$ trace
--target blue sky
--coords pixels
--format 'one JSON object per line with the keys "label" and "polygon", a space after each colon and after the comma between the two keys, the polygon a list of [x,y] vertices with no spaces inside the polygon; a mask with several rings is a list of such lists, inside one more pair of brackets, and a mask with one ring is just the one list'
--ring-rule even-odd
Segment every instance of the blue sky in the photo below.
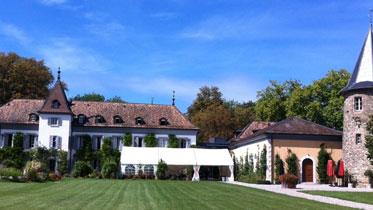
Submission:
{"label": "blue sky", "polygon": [[43,59],[53,72],[61,65],[62,79],[69,85],[69,96],[91,92],[101,93],[108,97],[117,95],[130,102],[149,103],[154,96],[154,103],[171,104],[172,90],[176,90],[176,104],[183,112],[191,104],[199,88],[204,85],[217,85],[222,91],[225,98],[240,101],[255,100],[257,91],[267,86],[270,80],[283,81],[289,79],[298,79],[306,85],[325,75],[329,69],[353,68],[368,28],[368,10],[373,7],[373,1],[316,1],[233,1],[205,0],[201,1],[171,0],[146,1],[136,0],[131,1],[87,0],[83,1],[71,0],[2,0],[0,7],[0,52],[15,52],[23,56]]}

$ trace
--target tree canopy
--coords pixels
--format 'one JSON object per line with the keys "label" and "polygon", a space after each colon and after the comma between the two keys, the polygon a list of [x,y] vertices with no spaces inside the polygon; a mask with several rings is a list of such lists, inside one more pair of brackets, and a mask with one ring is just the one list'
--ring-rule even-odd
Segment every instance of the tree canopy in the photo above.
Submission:
{"label": "tree canopy", "polygon": [[46,97],[48,93],[48,89],[49,85],[53,82],[53,76],[48,67],[44,65],[44,61],[38,61],[32,58],[25,58],[18,55],[14,53],[0,53],[0,105],[1,105],[13,99],[21,98],[26,99],[42,99]]}
{"label": "tree canopy", "polygon": [[279,121],[291,116],[296,116],[330,127],[338,129],[342,129],[343,123],[343,110],[344,99],[340,92],[343,87],[345,87],[350,77],[350,73],[346,70],[342,69],[338,71],[334,70],[329,71],[326,76],[313,82],[312,84],[305,86],[296,81],[291,80],[280,83],[272,81],[270,86],[263,90],[258,92],[258,98],[255,109],[256,113],[256,117],[260,120],[271,121]]}
{"label": "tree canopy", "polygon": [[235,101],[226,101],[223,96],[218,87],[213,86],[209,87],[205,86],[200,88],[200,91],[193,103],[188,109],[188,116],[194,125],[195,125],[201,129],[198,135],[198,141],[205,141],[211,137],[220,137],[229,139],[229,138],[233,137],[235,130],[242,128],[253,120],[255,116],[254,111],[254,103],[249,101],[249,102],[240,103]]}
{"label": "tree canopy", "polygon": [[79,94],[72,98],[72,100],[81,101],[92,101],[105,102],[103,101],[110,102],[117,102],[124,103],[125,101],[118,96],[115,96],[111,98],[107,99],[105,99],[105,96],[97,93],[91,92],[93,93],[89,93],[81,95]]}

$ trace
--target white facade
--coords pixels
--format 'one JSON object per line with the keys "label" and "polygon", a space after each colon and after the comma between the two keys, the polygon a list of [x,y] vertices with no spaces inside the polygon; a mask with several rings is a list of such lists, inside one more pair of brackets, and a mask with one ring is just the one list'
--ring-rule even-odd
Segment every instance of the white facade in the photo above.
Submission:
{"label": "white facade", "polygon": [[[50,148],[52,143],[51,142],[53,137],[57,137],[59,142],[57,142],[57,149],[61,149],[65,151],[69,151],[68,150],[69,137],[71,136],[71,123],[72,119],[71,115],[44,114],[40,114],[39,117],[39,132],[38,145],[40,146],[44,146],[48,148]],[[51,123],[51,122],[53,118],[57,119],[57,124],[55,124]]]}
{"label": "white facade", "polygon": [[244,161],[247,154],[250,156],[251,153],[253,155],[254,165],[254,171],[260,156],[260,155],[265,145],[267,152],[267,161],[266,180],[268,181],[272,181],[272,155],[271,157],[272,152],[272,148],[271,144],[270,139],[264,139],[257,141],[253,141],[253,143],[249,143],[245,145],[241,146],[238,147],[232,150],[233,153],[236,159],[239,161],[242,159]]}

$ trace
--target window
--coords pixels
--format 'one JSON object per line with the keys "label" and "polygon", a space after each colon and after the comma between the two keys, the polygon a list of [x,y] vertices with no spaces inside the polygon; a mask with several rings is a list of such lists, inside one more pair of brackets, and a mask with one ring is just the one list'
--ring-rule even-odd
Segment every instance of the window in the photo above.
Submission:
{"label": "window", "polygon": [[61,145],[61,138],[58,136],[51,136],[50,139],[50,148],[56,149],[60,149]]}
{"label": "window", "polygon": [[134,140],[134,147],[142,147],[143,145],[143,137],[135,137]]}
{"label": "window", "polygon": [[168,138],[162,137],[158,139],[158,146],[161,147],[168,147]]}
{"label": "window", "polygon": [[82,125],[83,124],[86,122],[86,116],[82,114],[78,115],[78,124]]}
{"label": "window", "polygon": [[148,176],[150,175],[154,175],[154,169],[153,165],[145,165],[144,168],[144,174]]}
{"label": "window", "polygon": [[188,141],[187,139],[180,139],[180,148],[187,148],[189,146]]}
{"label": "window", "polygon": [[169,125],[169,123],[167,119],[166,118],[162,118],[159,120],[159,124],[163,126],[165,126]]}
{"label": "window", "polygon": [[59,124],[59,118],[51,117],[53,118],[49,118],[49,125],[54,126],[58,126]]}
{"label": "window", "polygon": [[34,113],[31,113],[29,116],[29,121],[33,122],[37,122],[38,120],[38,115]]}
{"label": "window", "polygon": [[95,123],[105,123],[105,120],[103,116],[99,115],[98,114],[95,118]]}
{"label": "window", "polygon": [[94,148],[94,150],[100,150],[101,148],[101,142],[102,136],[93,136]]}
{"label": "window", "polygon": [[58,109],[60,106],[61,105],[59,101],[58,100],[54,100],[53,102],[52,100],[52,105],[50,106],[54,109]]}
{"label": "window", "polygon": [[135,169],[134,165],[127,165],[125,168],[125,175],[135,175]]}
{"label": "window", "polygon": [[355,140],[356,144],[360,144],[362,142],[361,135],[362,134],[356,134]]}
{"label": "window", "polygon": [[354,107],[355,111],[361,111],[362,109],[362,97],[355,97],[354,100]]}
{"label": "window", "polygon": [[113,117],[113,123],[115,124],[119,124],[123,123],[123,121],[121,117],[117,115]]}
{"label": "window", "polygon": [[114,149],[118,149],[119,151],[120,147],[120,142],[122,141],[122,137],[120,136],[113,136],[112,139],[112,148]]}
{"label": "window", "polygon": [[28,142],[29,148],[34,148],[35,147],[35,143],[36,137],[35,135],[29,135],[28,138]]}
{"label": "window", "polygon": [[145,123],[144,119],[142,117],[138,117],[134,120],[136,121],[136,125],[144,125]]}

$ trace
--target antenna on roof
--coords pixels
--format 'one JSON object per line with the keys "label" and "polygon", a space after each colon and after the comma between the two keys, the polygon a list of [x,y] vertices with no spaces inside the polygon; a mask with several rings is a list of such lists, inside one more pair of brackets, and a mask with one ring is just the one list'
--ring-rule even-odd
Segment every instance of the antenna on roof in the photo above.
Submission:
{"label": "antenna on roof", "polygon": [[59,66],[58,69],[57,73],[58,73],[57,77],[57,81],[60,81],[60,77],[61,71]]}
{"label": "antenna on roof", "polygon": [[175,90],[173,90],[172,104],[174,107],[175,105]]}

